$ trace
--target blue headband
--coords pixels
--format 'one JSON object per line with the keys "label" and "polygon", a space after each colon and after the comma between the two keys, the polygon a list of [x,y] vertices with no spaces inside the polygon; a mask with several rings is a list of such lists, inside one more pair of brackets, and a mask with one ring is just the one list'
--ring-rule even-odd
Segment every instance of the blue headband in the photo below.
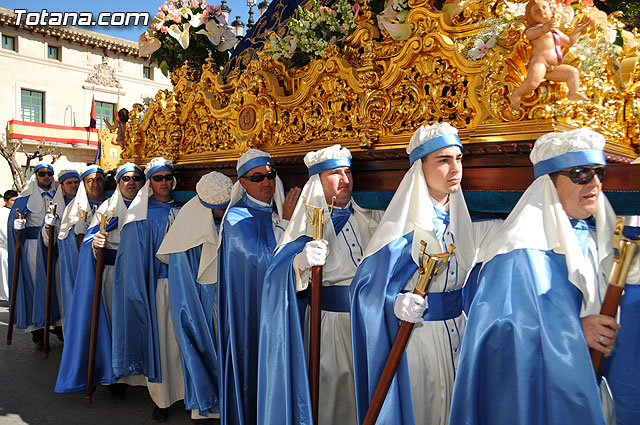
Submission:
{"label": "blue headband", "polygon": [[206,207],[210,209],[226,209],[229,204],[230,200],[223,203],[219,204],[211,204],[207,203],[200,198],[199,195],[196,195],[201,204]]}
{"label": "blue headband", "polygon": [[58,176],[58,183],[61,184],[67,179],[73,177],[80,179],[79,178],[79,173],[76,171],[69,171],[69,172],[62,174]]}
{"label": "blue headband", "polygon": [[35,172],[42,168],[47,168],[51,170],[52,171],[54,171],[54,169],[52,165],[47,163],[43,163],[36,165],[34,168],[34,172]]}
{"label": "blue headband", "polygon": [[167,164],[162,164],[164,165],[158,165],[153,167],[145,173],[145,177],[148,178],[154,174],[160,171],[172,171],[173,173],[173,168],[172,166]]}
{"label": "blue headband", "polygon": [[570,152],[538,162],[533,166],[534,170],[534,178],[537,178],[543,175],[569,168],[577,166],[595,164],[606,165],[606,159],[603,151],[598,149],[590,149]]}
{"label": "blue headband", "polygon": [[103,175],[104,177],[104,171],[99,167],[95,165],[93,166],[92,166],[81,174],[80,176],[80,180],[82,180],[87,176],[90,174],[95,173],[99,173]]}
{"label": "blue headband", "polygon": [[332,158],[321,162],[309,167],[309,177],[323,172],[328,170],[337,168],[342,167],[351,167],[351,159],[347,157],[339,157],[337,158]]}
{"label": "blue headband", "polygon": [[430,139],[413,149],[409,155],[410,162],[411,166],[416,161],[440,149],[450,146],[458,146],[462,151],[463,147],[457,134],[453,133],[448,133],[431,139]]}
{"label": "blue headband", "polygon": [[269,165],[273,166],[272,159],[266,156],[262,156],[260,157],[252,158],[238,168],[237,173],[238,177],[241,177],[248,173],[252,169],[261,166],[265,165]]}
{"label": "blue headband", "polygon": [[130,165],[123,168],[117,173],[116,178],[116,182],[120,183],[119,182],[121,178],[125,173],[132,172],[137,172],[141,174],[144,178],[144,173],[142,169],[139,167],[135,165]]}

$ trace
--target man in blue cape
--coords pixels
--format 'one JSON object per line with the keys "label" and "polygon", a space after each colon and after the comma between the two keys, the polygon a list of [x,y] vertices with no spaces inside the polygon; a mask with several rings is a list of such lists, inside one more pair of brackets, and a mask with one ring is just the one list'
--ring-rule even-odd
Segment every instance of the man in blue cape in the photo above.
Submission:
{"label": "man in blue cape", "polygon": [[171,192],[175,186],[172,161],[157,156],[145,166],[146,183],[138,193],[127,211],[120,237],[120,242],[116,256],[112,300],[112,360],[114,375],[119,376],[142,374],[146,377],[148,390],[155,405],[152,418],[161,421],[168,419],[170,405],[184,398],[184,382],[179,350],[174,331],[169,309],[168,296],[168,266],[156,258],[156,253],[166,233],[173,222],[181,205],[171,199]]}
{"label": "man in blue cape", "polygon": [[218,347],[220,414],[222,424],[260,424],[256,417],[258,392],[257,387],[258,375],[266,372],[258,367],[258,332],[264,276],[272,258],[272,253],[297,200],[299,189],[291,189],[285,201],[283,187],[269,154],[255,149],[250,149],[238,159],[237,168],[238,179],[232,190],[230,203],[221,227],[220,244],[218,260],[217,307],[218,315]]}
{"label": "man in blue cape", "polygon": [[[45,215],[55,195],[53,188],[54,170],[52,164],[42,163],[36,166],[27,186],[21,193],[14,203],[9,215],[8,244],[8,276],[13,276],[13,271],[16,241],[16,230],[23,230],[18,282],[16,294],[9,294],[16,297],[15,322],[17,328],[31,331],[33,341],[39,349],[42,347],[44,336],[47,252],[41,233]],[[60,318],[58,296],[52,296],[50,323],[57,324]],[[17,218],[17,213],[26,214],[26,218],[21,219]]]}
{"label": "man in blue cape", "polygon": [[589,347],[608,354],[615,338],[618,326],[612,318],[598,314],[612,263],[612,234],[615,216],[601,189],[605,171],[604,137],[590,129],[582,128],[562,133],[548,133],[537,139],[530,156],[534,169],[535,180],[524,193],[483,256],[483,267],[479,276],[478,291],[471,306],[452,401],[450,424],[559,424],[605,424],[605,414],[589,353]]}
{"label": "man in blue cape", "polygon": [[10,189],[4,192],[3,196],[4,206],[0,210],[0,300],[7,300],[9,297],[9,290],[10,278],[7,273],[8,269],[7,233],[8,219],[12,206],[19,194],[15,191]]}
{"label": "man in blue cape", "polygon": [[[325,425],[338,423],[356,424],[356,414],[349,306],[349,286],[363,255],[372,233],[382,215],[381,211],[365,209],[356,204],[352,197],[351,152],[338,144],[310,153],[303,158],[311,176],[304,187],[291,220],[279,245],[265,280],[261,316],[259,368],[267,372],[259,375],[259,424],[311,423],[311,409],[303,337],[308,338],[308,325],[301,326],[299,307],[297,301],[298,293],[307,289],[310,283],[310,267],[322,265],[322,287],[319,401],[319,423]],[[318,207],[328,207],[335,196],[334,207],[324,229],[324,241],[312,241],[313,227],[307,217],[305,203]]]}
{"label": "man in blue cape", "polygon": [[[78,245],[76,235],[85,234],[94,212],[105,199],[104,188],[104,171],[96,165],[91,165],[86,167],[81,175],[77,175],[78,181],[82,181],[81,187],[77,190],[77,194],[64,210],[60,212],[61,219],[58,224],[57,241],[57,247],[59,255],[59,271],[61,294],[60,300],[63,325],[66,329],[67,315],[70,307],[76,275],[78,258]],[[43,235],[46,245],[48,242],[44,228]]]}
{"label": "man in blue cape", "polygon": [[[55,389],[58,393],[84,392],[86,388],[91,327],[96,263],[94,248],[105,248],[104,265],[102,277],[102,301],[100,305],[95,374],[94,379],[95,384],[119,382],[109,386],[112,402],[123,401],[126,384],[135,385],[147,385],[143,376],[137,375],[116,377],[112,370],[111,307],[115,258],[119,246],[120,232],[129,206],[144,183],[144,172],[133,163],[125,163],[117,169],[116,176],[117,188],[109,199],[101,204],[92,216],[91,224],[83,240],[79,254],[78,268],[72,295],[65,332],[66,339]],[[100,233],[100,220],[103,216],[109,218],[105,233]]]}
{"label": "man in blue cape", "polygon": [[[366,250],[365,258],[351,284],[352,298],[351,310],[356,390],[359,422],[363,421],[399,328],[399,319],[416,324],[379,416],[379,423],[447,425],[460,346],[464,333],[466,318],[462,311],[462,290],[482,242],[501,223],[496,221],[472,222],[460,185],[462,177],[462,145],[454,127],[447,123],[438,123],[428,126],[421,126],[413,135],[407,148],[411,166],[399,186]],[[455,251],[448,264],[432,279],[426,299],[412,292],[417,284],[420,244],[423,240],[427,242],[426,253],[431,254],[446,252],[449,245],[455,245]]]}
{"label": "man in blue cape", "polygon": [[[615,405],[616,425],[632,425],[640,423],[640,393],[639,389],[640,375],[640,364],[637,359],[640,352],[640,253],[636,252],[636,257],[628,276],[624,293],[620,302],[619,317],[621,328],[618,332],[613,353],[604,360],[601,371],[610,385]],[[629,238],[636,239],[640,238],[640,216],[627,217],[624,234]]]}
{"label": "man in blue cape", "polygon": [[185,382],[185,408],[191,411],[193,422],[206,422],[208,418],[219,417],[218,380],[218,358],[216,350],[216,331],[217,319],[214,315],[215,300],[218,265],[219,226],[230,199],[233,184],[229,177],[214,171],[203,176],[196,185],[196,195],[182,207],[158,251],[157,256],[160,260],[169,265],[169,298],[174,328],[179,345]]}

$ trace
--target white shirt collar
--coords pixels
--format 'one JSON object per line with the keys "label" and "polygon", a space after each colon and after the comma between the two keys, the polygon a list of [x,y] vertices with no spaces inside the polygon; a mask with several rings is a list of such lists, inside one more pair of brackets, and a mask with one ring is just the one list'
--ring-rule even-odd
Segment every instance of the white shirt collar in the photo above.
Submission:
{"label": "white shirt collar", "polygon": [[261,206],[269,207],[273,204],[271,203],[266,203],[258,200],[254,198],[247,193],[246,192],[247,197],[252,201],[256,203]]}

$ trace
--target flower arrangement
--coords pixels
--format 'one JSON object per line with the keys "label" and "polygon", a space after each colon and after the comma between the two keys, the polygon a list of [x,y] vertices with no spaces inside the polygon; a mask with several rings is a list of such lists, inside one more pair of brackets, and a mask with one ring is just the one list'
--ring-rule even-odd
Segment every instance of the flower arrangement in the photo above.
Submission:
{"label": "flower arrangement", "polygon": [[230,51],[235,45],[237,41],[235,34],[228,26],[219,6],[206,5],[206,0],[170,0],[164,2],[158,9],[157,16],[153,18],[148,30],[140,36],[139,41],[140,54],[144,56],[150,55],[150,63],[157,63],[164,76],[183,65],[185,61],[203,64],[210,54],[218,68],[222,67],[228,60],[230,56]]}
{"label": "flower arrangement", "polygon": [[481,30],[474,36],[465,38],[458,42],[458,46],[465,57],[471,61],[475,61],[483,58],[498,42],[499,38],[512,22],[512,19],[504,15],[494,18],[486,18],[476,24]]}
{"label": "flower arrangement", "polygon": [[274,35],[270,39],[270,48],[264,51],[277,60],[283,61],[291,66],[302,66],[309,62],[312,56],[321,56],[324,50],[330,43],[339,45],[345,37],[352,33],[356,26],[354,19],[359,9],[359,4],[350,5],[348,0],[338,0],[334,9],[325,6],[321,6],[314,0],[313,6],[309,11],[298,7],[299,19],[291,18],[289,24],[289,35],[284,38]]}
{"label": "flower arrangement", "polygon": [[405,22],[409,12],[408,0],[386,0],[384,9],[377,15],[378,27],[382,30],[386,30],[393,39],[398,40],[405,40],[409,38],[411,34],[411,25]]}

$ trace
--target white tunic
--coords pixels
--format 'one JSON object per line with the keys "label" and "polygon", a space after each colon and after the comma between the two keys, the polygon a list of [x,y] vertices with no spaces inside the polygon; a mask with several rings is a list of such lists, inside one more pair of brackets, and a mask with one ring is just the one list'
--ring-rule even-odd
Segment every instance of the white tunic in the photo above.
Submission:
{"label": "white tunic", "polygon": [[2,207],[0,210],[0,300],[7,300],[9,293],[9,282],[10,278],[8,275],[8,248],[7,229],[9,213],[10,213],[10,208]]}

